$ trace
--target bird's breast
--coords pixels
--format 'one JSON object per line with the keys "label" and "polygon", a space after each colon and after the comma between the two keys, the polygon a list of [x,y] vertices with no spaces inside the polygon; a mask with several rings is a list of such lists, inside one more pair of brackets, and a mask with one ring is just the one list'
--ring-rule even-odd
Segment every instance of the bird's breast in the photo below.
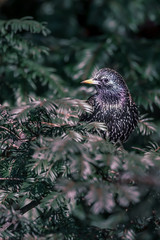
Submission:
{"label": "bird's breast", "polygon": [[104,110],[102,111],[106,111],[117,110],[117,111],[123,109],[124,105],[125,107],[125,103],[124,99],[118,99],[113,97],[111,98],[106,98],[102,100],[102,98],[101,97],[97,97],[95,105],[96,108],[99,109],[97,108]]}

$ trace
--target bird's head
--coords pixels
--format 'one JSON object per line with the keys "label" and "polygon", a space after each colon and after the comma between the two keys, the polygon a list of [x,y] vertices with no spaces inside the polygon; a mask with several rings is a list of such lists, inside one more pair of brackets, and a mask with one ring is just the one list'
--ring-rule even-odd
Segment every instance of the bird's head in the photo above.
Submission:
{"label": "bird's head", "polygon": [[102,90],[104,91],[117,92],[126,91],[127,89],[127,87],[124,81],[124,80],[121,75],[114,70],[108,68],[105,68],[101,69],[97,72],[96,73],[93,77],[93,78],[86,80],[82,81],[82,83],[91,84],[97,85],[96,86],[97,92]]}

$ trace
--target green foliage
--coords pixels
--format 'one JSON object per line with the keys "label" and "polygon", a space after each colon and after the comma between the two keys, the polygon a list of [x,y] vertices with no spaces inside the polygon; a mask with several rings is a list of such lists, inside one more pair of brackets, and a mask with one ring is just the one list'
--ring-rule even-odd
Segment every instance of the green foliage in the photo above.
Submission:
{"label": "green foliage", "polygon": [[[56,71],[52,68],[42,65],[45,56],[48,55],[48,48],[44,46],[34,44],[29,38],[31,38],[29,34],[41,34],[47,36],[50,32],[47,28],[44,23],[40,23],[32,20],[32,18],[26,17],[19,20],[15,19],[7,21],[0,21],[0,43],[1,65],[0,69],[1,79],[1,86],[3,87],[3,91],[1,95],[1,102],[9,100],[11,103],[18,102],[18,103],[27,99],[29,94],[35,94],[38,90],[44,95],[43,88],[47,85],[52,89],[54,93],[61,92],[63,88],[59,86],[59,83],[57,83],[58,78],[54,72]],[[11,95],[10,99],[6,99],[7,94]],[[54,89],[56,85],[56,91]]]}
{"label": "green foliage", "polygon": [[[106,1],[102,0],[86,1],[47,0],[38,2],[34,10],[37,21],[30,17],[24,17],[0,21],[0,81],[1,89],[0,102],[0,170],[0,239],[47,239],[70,240],[104,240],[108,239],[117,240],[151,240],[160,238],[160,186],[159,182],[160,168],[160,135],[159,110],[160,106],[159,77],[159,35],[155,32],[149,33],[144,31],[146,24],[150,23],[153,30],[158,28],[159,14],[159,1]],[[108,66],[117,70],[125,77],[128,86],[135,101],[139,106],[140,118],[137,130],[123,147],[112,144],[101,138],[100,131],[106,129],[102,123],[79,123],[79,116],[82,111],[91,112],[92,108],[84,100],[93,93],[94,88],[80,85],[81,81],[94,73],[95,69]],[[48,21],[49,31],[43,20]],[[21,7],[24,12],[27,2]],[[13,11],[17,3],[13,0]],[[7,18],[7,12],[4,7],[4,14]]]}
{"label": "green foliage", "polygon": [[[75,112],[75,106],[90,111],[84,101],[67,99],[63,99],[64,105],[62,108],[62,99],[56,101],[38,100],[31,99],[30,103],[10,110],[1,106],[1,161],[0,165],[1,195],[1,237],[4,238],[9,236],[16,238],[29,236],[25,234],[35,235],[39,237],[46,236],[53,238],[60,237],[63,239],[82,239],[96,237],[93,239],[106,239],[106,237],[117,239],[125,238],[128,239],[134,239],[139,230],[142,226],[148,226],[149,223],[155,224],[159,216],[152,217],[148,223],[148,219],[152,214],[152,208],[157,200],[149,201],[151,192],[153,195],[155,191],[153,187],[157,188],[156,193],[159,194],[157,176],[151,173],[158,174],[160,155],[158,149],[160,148],[154,144],[150,146],[150,149],[143,149],[144,153],[140,154],[133,151],[129,152],[117,150],[117,147],[107,142],[98,135],[93,135],[89,132],[92,128],[101,130],[105,127],[101,124],[95,123],[86,125],[78,124],[77,119],[78,112]],[[140,207],[145,202],[147,211],[143,219],[143,223],[138,223],[139,219],[135,213],[136,209]],[[140,131],[145,135],[145,130],[140,127]],[[143,197],[147,200],[142,201]],[[16,226],[17,231],[13,230]],[[160,206],[157,206],[157,212]],[[145,120],[145,124],[149,125]]]}

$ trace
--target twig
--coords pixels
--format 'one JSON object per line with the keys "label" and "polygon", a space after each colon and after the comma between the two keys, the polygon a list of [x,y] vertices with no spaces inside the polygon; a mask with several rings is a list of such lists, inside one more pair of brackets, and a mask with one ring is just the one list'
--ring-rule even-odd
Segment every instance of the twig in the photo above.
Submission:
{"label": "twig", "polygon": [[23,214],[24,214],[33,208],[39,205],[40,203],[43,198],[42,198],[38,200],[34,200],[20,209],[20,213]]}
{"label": "twig", "polygon": [[0,181],[10,180],[11,181],[22,181],[22,179],[18,178],[0,178]]}
{"label": "twig", "polygon": [[[42,199],[42,198],[39,200],[35,201],[35,200],[26,205],[20,209],[20,213],[23,215],[24,214],[33,208],[40,204],[40,203]],[[6,230],[11,226],[16,224],[17,220],[14,219],[12,222],[8,222],[3,225],[4,226],[0,228],[0,233],[4,232]]]}
{"label": "twig", "polygon": [[0,128],[5,130],[12,134],[18,138],[18,140],[22,140],[19,136],[7,128],[2,126],[0,126]]}
{"label": "twig", "polygon": [[156,152],[160,149],[160,145],[156,150],[155,148],[155,152]]}
{"label": "twig", "polygon": [[141,151],[141,152],[145,152],[146,151],[137,147],[131,147],[134,149]]}

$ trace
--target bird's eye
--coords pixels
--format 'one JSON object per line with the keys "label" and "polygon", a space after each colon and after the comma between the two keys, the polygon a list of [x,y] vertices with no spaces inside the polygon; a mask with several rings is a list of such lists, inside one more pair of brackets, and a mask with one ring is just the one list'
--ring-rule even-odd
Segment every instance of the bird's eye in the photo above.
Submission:
{"label": "bird's eye", "polygon": [[107,83],[108,81],[108,79],[104,77],[100,80],[104,83]]}

